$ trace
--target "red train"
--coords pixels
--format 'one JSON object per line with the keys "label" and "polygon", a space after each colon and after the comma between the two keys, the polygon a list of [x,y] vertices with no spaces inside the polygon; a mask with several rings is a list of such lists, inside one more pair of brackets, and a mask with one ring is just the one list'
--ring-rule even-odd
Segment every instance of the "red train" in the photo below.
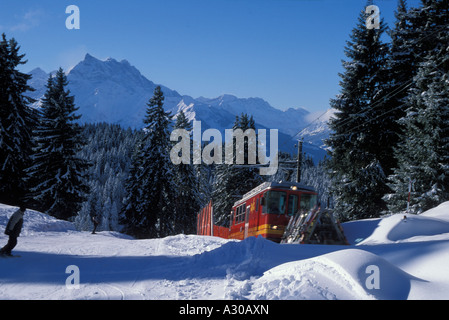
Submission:
{"label": "red train", "polygon": [[213,209],[211,203],[199,212],[197,222],[197,234],[217,236],[228,239],[237,239],[242,240],[248,237],[255,236],[261,236],[265,238],[276,242],[280,242],[284,234],[285,229],[291,217],[299,212],[305,214],[317,206],[317,194],[313,188],[298,183],[290,182],[266,182],[252,190],[243,196],[243,198],[235,203],[232,209],[230,220],[230,227],[223,227],[215,226],[213,222]]}

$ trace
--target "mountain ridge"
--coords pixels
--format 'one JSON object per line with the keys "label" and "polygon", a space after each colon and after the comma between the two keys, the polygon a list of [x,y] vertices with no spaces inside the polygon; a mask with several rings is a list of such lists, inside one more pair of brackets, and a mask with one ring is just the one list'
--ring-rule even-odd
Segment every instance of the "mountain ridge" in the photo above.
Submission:
{"label": "mountain ridge", "polygon": [[[284,111],[273,107],[266,101],[260,97],[240,98],[230,94],[226,94],[213,98],[200,97],[194,98],[188,95],[183,95],[178,92],[163,85],[157,84],[147,78],[134,66],[126,59],[118,61],[112,57],[102,61],[87,53],[82,61],[67,71],[68,88],[75,97],[75,102],[82,117],[80,121],[84,123],[107,122],[138,129],[142,128],[147,104],[156,86],[160,85],[165,97],[164,108],[175,116],[182,110],[190,121],[196,120],[202,122],[202,129],[215,128],[221,131],[227,128],[232,128],[236,116],[245,113],[253,115],[257,128],[279,129],[279,145],[282,151],[293,152],[294,142],[291,138],[310,123],[308,119],[310,112],[303,108],[290,108]],[[28,94],[37,101],[33,106],[38,107],[45,91],[47,80],[50,74],[38,67],[29,72],[33,77],[29,85],[37,90]],[[316,147],[321,148],[320,137],[309,139],[305,136],[305,141],[314,144],[318,141]],[[325,130],[319,134],[325,138],[329,133]],[[325,150],[321,150],[318,158],[323,156]],[[283,149],[280,145],[289,145]]]}

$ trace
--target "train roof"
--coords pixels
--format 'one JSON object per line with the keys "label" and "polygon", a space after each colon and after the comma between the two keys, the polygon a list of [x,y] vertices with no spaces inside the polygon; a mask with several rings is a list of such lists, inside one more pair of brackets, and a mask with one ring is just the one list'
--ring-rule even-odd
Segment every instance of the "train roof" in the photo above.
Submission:
{"label": "train roof", "polygon": [[287,189],[285,190],[291,189],[295,186],[297,191],[316,192],[314,188],[300,183],[292,182],[286,182],[282,181],[280,182],[265,182],[248,192],[248,193],[244,194],[243,198],[235,202],[234,205],[235,206],[240,203],[243,202],[259,193],[268,189]]}

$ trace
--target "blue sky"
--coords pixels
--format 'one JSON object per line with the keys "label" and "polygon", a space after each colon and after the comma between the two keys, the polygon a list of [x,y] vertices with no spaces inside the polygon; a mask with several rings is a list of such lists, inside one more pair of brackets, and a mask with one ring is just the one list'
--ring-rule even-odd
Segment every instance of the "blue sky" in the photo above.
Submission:
{"label": "blue sky", "polygon": [[[0,5],[0,32],[5,32],[8,38],[15,37],[29,61],[22,69],[27,72],[38,66],[48,72],[61,67],[67,69],[82,60],[87,52],[100,59],[111,57],[119,60],[126,59],[141,71],[148,79],[194,97],[204,96],[211,98],[227,93],[242,97],[262,97],[276,108],[303,107],[313,112],[328,109],[329,100],[339,93],[338,81],[345,43],[356,24],[359,13],[367,5],[365,0],[109,0],[1,0]],[[397,0],[374,0],[389,27],[393,25]],[[80,30],[68,30],[64,24],[67,18],[66,7],[73,4],[80,8]],[[408,0],[409,6],[419,6],[420,0]]]}

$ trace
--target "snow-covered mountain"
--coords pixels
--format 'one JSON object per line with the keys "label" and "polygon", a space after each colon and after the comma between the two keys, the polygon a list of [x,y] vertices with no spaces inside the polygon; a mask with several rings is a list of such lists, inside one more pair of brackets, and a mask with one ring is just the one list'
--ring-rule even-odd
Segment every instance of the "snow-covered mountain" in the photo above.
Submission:
{"label": "snow-covered mountain", "polygon": [[[69,83],[68,87],[75,98],[76,105],[80,108],[78,112],[82,115],[81,122],[105,122],[119,124],[125,127],[139,128],[143,127],[143,120],[149,99],[152,97],[156,84],[145,77],[133,66],[126,60],[119,61],[109,58],[103,61],[86,53],[85,59],[68,71],[67,75]],[[182,95],[176,91],[161,85],[165,98],[165,109],[175,115],[182,110],[190,120],[196,120],[201,121],[203,130],[210,128],[215,128],[221,131],[228,128],[232,128],[236,116],[245,113],[253,115],[257,128],[278,129],[280,134],[279,149],[291,152],[294,146],[293,136],[310,123],[310,112],[302,108],[291,108],[285,111],[277,109],[261,98],[239,98],[232,95],[224,95],[211,99],[202,97],[196,98],[186,95]],[[29,95],[36,99],[41,99],[45,91],[45,87],[49,74],[38,68],[29,72],[33,77],[30,83],[36,90]],[[325,130],[318,132],[308,131],[305,141],[313,143],[314,154],[320,157],[325,153],[318,149],[322,144],[321,140],[329,133]],[[306,144],[305,149],[309,148]]]}
{"label": "snow-covered mountain", "polygon": [[323,140],[329,137],[331,131],[328,124],[329,120],[332,118],[336,111],[335,109],[328,109],[327,111],[320,113],[311,113],[306,116],[306,120],[309,124],[302,130],[301,135],[305,138],[305,142],[318,146],[322,148],[326,148]]}

